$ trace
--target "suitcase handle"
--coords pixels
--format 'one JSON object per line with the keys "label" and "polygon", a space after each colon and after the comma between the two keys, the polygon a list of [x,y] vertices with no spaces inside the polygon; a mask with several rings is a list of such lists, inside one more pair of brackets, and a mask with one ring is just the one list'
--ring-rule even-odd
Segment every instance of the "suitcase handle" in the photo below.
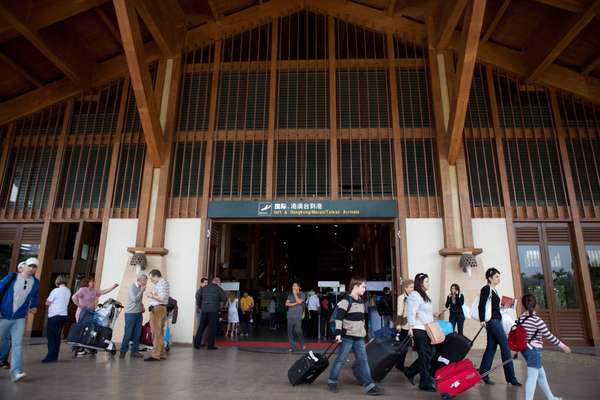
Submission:
{"label": "suitcase handle", "polygon": [[471,341],[471,345],[472,347],[474,343],[477,338],[480,334],[484,328],[483,326],[481,327],[480,328],[475,336]]}
{"label": "suitcase handle", "polygon": [[[331,342],[333,343],[330,343],[323,353],[323,357],[327,359],[328,360],[335,352],[339,344],[335,341]],[[333,350],[330,349],[334,348],[333,349]]]}

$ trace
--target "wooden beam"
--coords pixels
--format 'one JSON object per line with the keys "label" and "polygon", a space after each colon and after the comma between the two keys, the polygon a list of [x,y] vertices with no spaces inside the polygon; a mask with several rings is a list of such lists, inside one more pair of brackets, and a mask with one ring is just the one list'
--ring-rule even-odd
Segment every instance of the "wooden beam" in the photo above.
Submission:
{"label": "wooden beam", "polygon": [[122,43],[120,33],[118,29],[105,11],[101,7],[94,10],[96,14],[109,31],[117,43],[122,46]]}
{"label": "wooden beam", "polygon": [[153,166],[158,167],[162,165],[162,155],[165,145],[155,97],[153,93],[152,81],[144,53],[144,48],[137,15],[131,2],[124,0],[113,0],[123,43],[132,86],[135,96],[141,123],[146,141],[149,156]]}
{"label": "wooden beam", "polygon": [[572,12],[577,13],[583,10],[585,6],[586,2],[585,0],[534,0],[537,2],[543,4],[560,9]]}
{"label": "wooden beam", "polygon": [[[219,20],[221,16],[215,4],[214,0],[208,0],[208,3],[212,14],[215,21],[217,21]],[[260,4],[262,4],[261,2]]]}
{"label": "wooden beam", "polygon": [[65,45],[68,41],[49,32],[46,32],[42,35],[30,24],[26,20],[23,15],[25,11],[22,6],[17,5],[15,1],[9,2],[0,2],[0,16],[10,24],[42,53],[51,62],[65,74],[68,78],[72,80],[77,84],[85,88],[91,83],[92,62],[81,57],[81,51],[74,47]]}
{"label": "wooden beam", "polygon": [[466,11],[460,48],[458,54],[458,66],[456,92],[451,97],[451,109],[448,130],[448,137],[450,137],[448,160],[449,164],[454,164],[460,152],[464,127],[464,122],[466,114],[474,68],[477,56],[479,41],[485,8],[486,0],[475,0],[469,4]]}
{"label": "wooden beam", "polygon": [[504,0],[499,9],[496,13],[492,21],[488,27],[485,34],[481,40],[481,43],[484,43],[488,41],[502,19],[506,12],[512,0]]}
{"label": "wooden beam", "polygon": [[[433,0],[430,4],[431,9],[429,11],[433,17],[434,36],[430,42],[438,51],[446,49],[448,46],[462,14],[469,0],[444,1],[446,0],[438,1]],[[478,0],[472,0],[476,2]]]}
{"label": "wooden beam", "polygon": [[591,21],[596,16],[600,9],[600,0],[594,0],[583,12],[564,19],[556,24],[547,24],[541,32],[537,32],[531,41],[526,53],[527,59],[527,76],[528,80],[536,80],[543,71],[556,60],[559,56]]}
{"label": "wooden beam", "polygon": [[588,64],[582,71],[582,75],[587,75],[591,73],[591,72],[599,67],[600,67],[600,56],[599,56],[595,58],[595,60]]}
{"label": "wooden beam", "polygon": [[393,16],[395,12],[397,0],[390,0],[387,7],[386,12],[387,15],[389,16]]}
{"label": "wooden beam", "polygon": [[38,87],[38,88],[43,86],[43,83],[38,79],[33,76],[27,71],[22,67],[17,64],[11,59],[6,55],[0,51],[0,60],[4,61],[8,65],[16,72],[23,77]]}
{"label": "wooden beam", "polygon": [[[36,5],[35,12],[31,12],[28,16],[28,22],[33,29],[37,30],[41,29],[89,10],[100,6],[105,3],[109,2],[109,0],[54,0],[47,6],[43,7]],[[0,43],[3,43],[20,35],[9,23],[0,18]]]}
{"label": "wooden beam", "polygon": [[184,13],[176,0],[136,0],[136,8],[140,16],[148,29],[152,34],[163,54],[170,58],[174,57],[180,53],[186,30]]}

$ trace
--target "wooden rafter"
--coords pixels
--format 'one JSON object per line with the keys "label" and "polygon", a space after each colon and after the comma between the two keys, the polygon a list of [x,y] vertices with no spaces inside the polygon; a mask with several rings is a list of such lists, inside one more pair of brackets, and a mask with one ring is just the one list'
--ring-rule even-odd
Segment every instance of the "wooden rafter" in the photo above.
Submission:
{"label": "wooden rafter", "polygon": [[556,26],[555,24],[547,24],[543,30],[535,35],[529,47],[526,52],[527,62],[527,73],[526,75],[529,80],[536,80],[541,72],[554,62],[558,57],[569,45],[586,26],[590,23],[600,10],[600,0],[594,0],[583,12],[565,19]]}
{"label": "wooden rafter", "polygon": [[449,43],[467,4],[469,0],[443,1],[432,1],[430,11],[432,15],[434,23],[434,35],[429,42],[432,46],[438,50],[442,50],[447,48]]}
{"label": "wooden rafter", "polygon": [[473,0],[468,6],[466,11],[461,38],[460,47],[457,53],[458,59],[458,65],[456,91],[451,97],[451,104],[450,117],[448,127],[448,136],[450,140],[448,154],[448,163],[454,164],[460,152],[465,118],[467,109],[473,73],[477,57],[479,42],[485,9],[486,0]]}
{"label": "wooden rafter", "polygon": [[397,0],[390,0],[387,7],[386,12],[387,15],[389,16],[393,16],[394,14],[395,13]]}
{"label": "wooden rafter", "polygon": [[582,70],[582,74],[585,75],[587,75],[592,71],[599,67],[600,67],[600,56],[598,56]]}
{"label": "wooden rafter", "polygon": [[560,9],[576,13],[581,12],[584,8],[586,4],[586,0],[535,0],[536,2],[544,4]]}
{"label": "wooden rafter", "polygon": [[105,11],[101,7],[94,10],[96,14],[100,19],[105,26],[109,31],[111,35],[119,45],[122,45],[121,37],[118,29]]}
{"label": "wooden rafter", "polygon": [[505,14],[512,0],[504,0],[499,9],[496,13],[492,21],[488,27],[484,35],[481,40],[481,43],[484,43],[488,41]]}
{"label": "wooden rafter", "polygon": [[217,21],[219,20],[221,16],[215,4],[214,0],[208,0],[208,3],[212,14],[215,21]]}
{"label": "wooden rafter", "polygon": [[152,81],[144,51],[144,46],[140,29],[138,17],[132,2],[125,0],[114,0],[115,8],[124,48],[132,86],[135,96],[141,123],[144,133],[150,159],[155,167],[160,167],[162,163],[162,154],[165,147],[162,130],[160,123],[158,109],[152,86]]}
{"label": "wooden rafter", "polygon": [[[111,0],[53,0],[50,5],[41,7],[36,5],[35,11],[28,16],[28,24],[35,30],[39,30],[63,20],[67,19],[73,16],[95,8]],[[0,18],[0,44],[20,35],[9,23]]]}
{"label": "wooden rafter", "polygon": [[140,16],[151,33],[164,54],[169,57],[174,57],[180,52],[186,32],[185,19],[184,13],[181,9],[177,0],[136,0],[136,8]]}
{"label": "wooden rafter", "polygon": [[12,68],[16,72],[29,81],[38,87],[42,87],[43,83],[38,79],[33,76],[21,66],[17,64],[10,58],[4,53],[0,52],[0,59]]}
{"label": "wooden rafter", "polygon": [[47,31],[43,36],[32,26],[27,22],[23,16],[25,10],[21,9],[20,3],[13,0],[0,2],[0,16],[9,23],[30,42],[47,58],[69,78],[82,87],[87,87],[91,80],[92,62],[81,57],[81,52],[76,50],[73,46],[67,47],[66,40],[55,35],[51,35]]}

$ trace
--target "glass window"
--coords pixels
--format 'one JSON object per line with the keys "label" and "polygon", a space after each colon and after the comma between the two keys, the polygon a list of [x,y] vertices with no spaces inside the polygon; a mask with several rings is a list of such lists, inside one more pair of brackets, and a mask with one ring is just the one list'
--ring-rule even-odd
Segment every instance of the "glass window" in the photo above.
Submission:
{"label": "glass window", "polygon": [[586,249],[588,265],[589,266],[592,285],[595,301],[596,307],[600,308],[600,245],[587,245]]}
{"label": "glass window", "polygon": [[0,244],[0,279],[7,275],[10,269],[10,264],[12,252],[12,245],[6,244]]}
{"label": "glass window", "polygon": [[39,254],[40,245],[38,244],[21,244],[20,249],[19,255],[18,262],[26,261],[27,259],[31,257],[35,257],[37,258]]}
{"label": "glass window", "polygon": [[538,306],[541,308],[547,308],[546,293],[545,289],[544,276],[541,258],[541,254],[539,245],[518,245],[518,251],[520,268],[521,272],[522,288],[524,294],[532,294],[536,296]]}
{"label": "glass window", "polygon": [[574,275],[573,263],[570,246],[567,244],[562,245],[548,245],[549,258],[552,274],[553,283],[557,309],[569,309],[578,308],[576,290],[576,279]]}

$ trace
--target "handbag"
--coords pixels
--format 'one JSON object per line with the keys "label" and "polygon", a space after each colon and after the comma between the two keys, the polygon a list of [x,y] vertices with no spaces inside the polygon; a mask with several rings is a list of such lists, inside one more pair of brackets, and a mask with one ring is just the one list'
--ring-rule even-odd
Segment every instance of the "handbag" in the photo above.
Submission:
{"label": "handbag", "polygon": [[[476,296],[476,297],[471,306],[471,315],[470,313],[471,318],[477,321],[481,321],[479,314],[479,306],[480,296]],[[491,320],[492,313],[492,309],[491,302],[492,293],[490,290],[490,294],[486,302],[485,306],[485,310],[484,321],[488,321]]]}
{"label": "handbag", "polygon": [[426,331],[430,340],[432,345],[438,344],[444,342],[445,338],[445,335],[439,323],[439,321],[436,321],[425,325]]}

